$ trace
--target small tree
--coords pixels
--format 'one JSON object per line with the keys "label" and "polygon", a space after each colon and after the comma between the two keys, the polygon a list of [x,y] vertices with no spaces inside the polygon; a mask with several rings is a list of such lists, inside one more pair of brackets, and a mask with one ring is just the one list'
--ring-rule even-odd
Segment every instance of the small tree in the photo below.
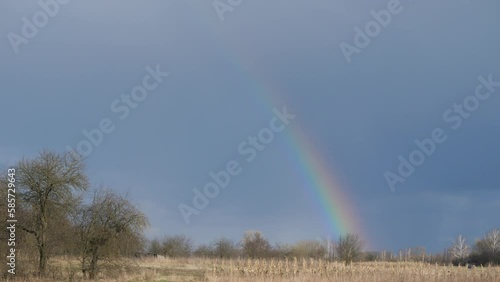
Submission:
{"label": "small tree", "polygon": [[[148,221],[145,215],[140,211],[125,198],[109,190],[99,190],[94,193],[92,204],[81,207],[76,216],[75,220],[82,260],[82,271],[84,274],[88,271],[90,279],[94,279],[98,271],[98,263],[99,259],[109,255],[110,249],[115,249],[120,243],[123,238],[140,238],[142,234],[143,229],[148,226]],[[110,244],[115,246],[109,249]]]}
{"label": "small tree", "polygon": [[362,252],[363,245],[358,235],[354,234],[347,234],[344,236],[340,236],[338,241],[336,245],[336,251],[341,261],[345,262],[346,266],[352,263],[353,259],[354,260],[360,256]]}
{"label": "small tree", "polygon": [[83,161],[77,156],[70,153],[58,154],[47,151],[42,151],[37,158],[31,159],[22,159],[17,166],[17,185],[22,214],[26,219],[19,225],[21,229],[27,232],[35,237],[38,251],[38,270],[40,275],[44,276],[48,258],[49,240],[49,227],[53,222],[60,221],[62,217],[67,217],[68,212],[76,206],[79,202],[75,192],[87,190],[88,182]]}
{"label": "small tree", "polygon": [[245,255],[251,258],[261,257],[265,257],[269,255],[271,251],[271,247],[269,241],[264,238],[263,234],[259,231],[247,231],[244,235],[242,242],[243,250]]}
{"label": "small tree", "polygon": [[294,246],[289,244],[283,243],[276,243],[274,247],[272,249],[272,256],[278,258],[290,258],[294,256]]}
{"label": "small tree", "polygon": [[500,253],[500,230],[498,229],[494,229],[487,233],[484,239],[486,245],[490,253],[493,255]]}
{"label": "small tree", "polygon": [[451,245],[450,251],[455,261],[459,262],[457,263],[459,264],[463,264],[470,253],[470,247],[466,244],[466,240],[464,236],[460,235],[453,241],[452,247]]}
{"label": "small tree", "polygon": [[212,248],[214,255],[220,258],[230,258],[236,254],[237,250],[235,245],[231,240],[224,238],[220,238],[213,243],[213,247]]}
{"label": "small tree", "polygon": [[297,243],[293,246],[293,255],[296,257],[300,257],[321,258],[325,258],[327,253],[327,248],[323,243],[323,242],[315,240],[309,240],[305,241],[301,241]]}
{"label": "small tree", "polygon": [[189,257],[191,254],[193,248],[193,244],[190,238],[189,238],[184,235],[177,235],[175,236],[165,237],[162,242],[161,253],[166,256],[173,257]]}
{"label": "small tree", "polygon": [[159,240],[155,238],[149,242],[149,245],[147,250],[149,253],[156,254],[160,254],[162,252],[162,248],[160,240]]}
{"label": "small tree", "polygon": [[202,244],[203,245],[199,245],[194,251],[193,254],[197,257],[201,257],[206,258],[215,256],[214,255],[214,251],[212,247],[208,245]]}
{"label": "small tree", "polygon": [[500,232],[498,229],[494,229],[488,233],[481,239],[476,241],[472,254],[470,256],[470,261],[477,265],[494,264],[500,264]]}

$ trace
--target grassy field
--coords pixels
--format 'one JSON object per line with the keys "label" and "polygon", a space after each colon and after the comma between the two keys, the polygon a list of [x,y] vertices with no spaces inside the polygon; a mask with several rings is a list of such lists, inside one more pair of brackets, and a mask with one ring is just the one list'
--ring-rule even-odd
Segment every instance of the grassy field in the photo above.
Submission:
{"label": "grassy field", "polygon": [[[317,260],[221,260],[193,259],[138,259],[122,260],[105,262],[99,275],[99,281],[239,281],[243,282],[258,281],[314,281],[318,282],[327,281],[363,282],[368,281],[400,282],[405,281],[423,282],[432,281],[483,282],[500,282],[500,267],[479,267],[472,269],[464,267],[442,266],[411,262],[385,262],[355,263],[351,266],[346,266],[340,263]],[[38,279],[22,274],[17,275],[16,280],[23,281],[84,281],[82,274],[79,270],[79,263],[77,259],[61,258],[51,260],[47,279]],[[26,266],[25,273],[31,271]]]}

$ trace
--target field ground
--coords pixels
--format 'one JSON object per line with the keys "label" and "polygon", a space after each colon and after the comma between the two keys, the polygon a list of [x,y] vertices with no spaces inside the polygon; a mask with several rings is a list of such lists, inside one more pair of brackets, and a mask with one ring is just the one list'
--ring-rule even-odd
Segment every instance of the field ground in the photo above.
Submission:
{"label": "field ground", "polygon": [[[240,282],[263,281],[312,281],[319,282],[326,281],[359,282],[371,281],[376,282],[400,282],[407,281],[411,282],[446,281],[469,282],[500,282],[500,267],[478,267],[471,269],[464,267],[441,266],[412,262],[385,262],[355,263],[351,266],[346,266],[340,263],[317,260],[219,260],[194,258],[186,259],[152,259],[133,259],[105,262],[99,275],[99,281],[206,281],[235,281]],[[51,260],[47,279],[36,279],[20,273],[16,277],[15,281],[84,281],[79,266],[78,260],[67,258],[57,258]],[[26,273],[35,269],[26,267],[22,270]]]}

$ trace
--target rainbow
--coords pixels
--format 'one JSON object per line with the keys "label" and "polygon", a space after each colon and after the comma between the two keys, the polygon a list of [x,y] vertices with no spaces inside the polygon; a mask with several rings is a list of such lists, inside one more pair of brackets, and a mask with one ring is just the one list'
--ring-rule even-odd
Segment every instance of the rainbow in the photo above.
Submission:
{"label": "rainbow", "polygon": [[[310,196],[313,201],[318,203],[318,212],[321,216],[326,228],[326,232],[333,240],[339,236],[349,233],[358,234],[363,241],[365,248],[370,248],[373,246],[370,241],[368,234],[364,229],[361,217],[357,212],[355,203],[348,194],[346,188],[341,186],[336,179],[332,166],[324,158],[305,130],[300,125],[297,118],[287,127],[287,142],[291,156],[295,165],[297,172],[301,177],[303,187]],[[249,71],[245,68],[251,61],[242,53],[241,48],[229,48],[232,43],[224,42],[226,46],[225,52],[231,55],[226,57],[228,63],[233,65],[247,75],[251,79],[256,92],[260,95],[260,100],[264,101],[264,107],[271,109],[275,107],[279,109],[286,104],[280,92],[273,88],[273,83],[267,82],[265,78]],[[216,33],[216,31],[212,30],[208,32]],[[209,29],[206,25],[204,28]],[[239,50],[239,54],[235,53]]]}
{"label": "rainbow", "polygon": [[345,188],[340,185],[335,178],[334,169],[323,158],[317,147],[307,135],[305,131],[296,127],[289,130],[287,142],[288,141],[291,153],[295,159],[297,170],[301,177],[304,189],[309,193],[312,200],[318,203],[319,208],[328,233],[334,239],[341,235],[349,233],[358,234],[364,242],[366,248],[371,248],[371,244],[365,231],[360,217],[355,208],[356,206],[349,196]]}
{"label": "rainbow", "polygon": [[[355,207],[357,206],[348,193],[347,189],[336,180],[335,171],[334,167],[325,160],[318,145],[314,143],[307,132],[300,124],[300,115],[286,128],[286,140],[293,163],[302,182],[302,186],[306,191],[312,201],[317,204],[319,213],[325,226],[325,230],[332,240],[337,239],[339,235],[344,235],[348,233],[358,234],[363,241],[365,249],[371,249],[373,245],[368,234],[363,227],[364,226],[360,216]],[[263,95],[262,99],[266,102],[267,106],[279,108],[286,104],[278,90],[273,90],[271,83],[260,84],[259,93]],[[260,79],[261,82],[266,80]]]}

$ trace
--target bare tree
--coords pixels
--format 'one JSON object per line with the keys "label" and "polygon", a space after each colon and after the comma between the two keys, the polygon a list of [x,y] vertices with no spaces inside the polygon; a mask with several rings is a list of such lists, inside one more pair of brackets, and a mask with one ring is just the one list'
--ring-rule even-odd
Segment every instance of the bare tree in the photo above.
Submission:
{"label": "bare tree", "polygon": [[336,250],[337,254],[341,261],[344,261],[346,265],[353,263],[351,262],[361,255],[363,244],[358,235],[354,234],[347,234],[344,236],[340,236],[336,246]]}
{"label": "bare tree", "polygon": [[328,236],[324,242],[324,243],[326,247],[326,255],[325,253],[326,259],[331,260],[335,259],[336,242],[335,241],[330,239],[330,236]]}
{"label": "bare tree", "polygon": [[466,243],[466,239],[464,236],[460,235],[453,241],[450,251],[453,256],[453,258],[459,262],[460,264],[465,262],[465,260],[468,256],[470,253],[470,248]]}
{"label": "bare tree", "polygon": [[152,239],[149,243],[148,250],[147,248],[148,253],[155,254],[160,254],[162,250],[161,249],[161,244],[160,240],[155,238],[156,239]]}
{"label": "bare tree", "polygon": [[487,243],[485,238],[477,240],[476,241],[474,245],[473,252],[473,253],[480,254],[484,255],[489,256],[491,253],[490,249]]}
{"label": "bare tree", "polygon": [[220,238],[213,243],[213,247],[212,248],[215,256],[219,257],[220,258],[230,258],[236,254],[237,250],[236,246],[235,245],[231,240],[224,238]]}
{"label": "bare tree", "polygon": [[470,256],[469,255],[469,260],[473,263],[477,265],[482,265],[493,264],[500,265],[500,253],[498,241],[499,233],[498,229],[494,229],[486,234],[483,238],[476,241],[472,252]]}
{"label": "bare tree", "polygon": [[42,151],[39,156],[33,159],[22,159],[17,166],[17,183],[19,199],[21,200],[22,210],[25,214],[26,221],[19,227],[35,237],[38,251],[38,270],[40,275],[44,275],[46,268],[48,258],[49,226],[62,217],[66,216],[68,211],[75,207],[78,202],[78,198],[75,192],[87,190],[88,182],[83,161],[77,156],[70,153],[58,154],[47,151]]}
{"label": "bare tree", "polygon": [[500,230],[498,229],[494,229],[487,233],[484,239],[485,242],[489,250],[490,253],[494,255],[498,253],[500,253]]}
{"label": "bare tree", "polygon": [[204,257],[202,258],[213,257],[214,255],[214,251],[212,247],[208,245],[204,244],[201,244],[203,245],[199,245],[194,251],[193,254],[197,257]]}
{"label": "bare tree", "polygon": [[271,251],[271,247],[269,241],[263,237],[262,232],[258,231],[246,231],[242,241],[243,251],[245,255],[251,258],[261,257],[265,257],[269,255]]}
{"label": "bare tree", "polygon": [[304,240],[306,241],[301,241],[297,243],[293,246],[293,256],[302,258],[306,257],[315,258],[325,258],[327,253],[327,247],[322,241],[314,240]]}
{"label": "bare tree", "polygon": [[178,235],[174,236],[168,236],[164,238],[162,242],[161,253],[166,256],[171,257],[189,257],[193,249],[193,245],[192,240],[184,235]]}
{"label": "bare tree", "polygon": [[276,243],[274,247],[272,249],[272,257],[281,258],[290,258],[294,256],[294,246],[290,244],[282,243]]}
{"label": "bare tree", "polygon": [[145,215],[124,197],[116,194],[109,190],[99,190],[94,193],[92,204],[81,207],[75,218],[75,223],[78,235],[81,256],[82,270],[84,276],[88,270],[90,280],[94,279],[98,271],[98,262],[100,258],[107,256],[112,249],[116,249],[120,244],[123,245],[123,238],[142,237],[142,230],[148,226],[148,221]]}

